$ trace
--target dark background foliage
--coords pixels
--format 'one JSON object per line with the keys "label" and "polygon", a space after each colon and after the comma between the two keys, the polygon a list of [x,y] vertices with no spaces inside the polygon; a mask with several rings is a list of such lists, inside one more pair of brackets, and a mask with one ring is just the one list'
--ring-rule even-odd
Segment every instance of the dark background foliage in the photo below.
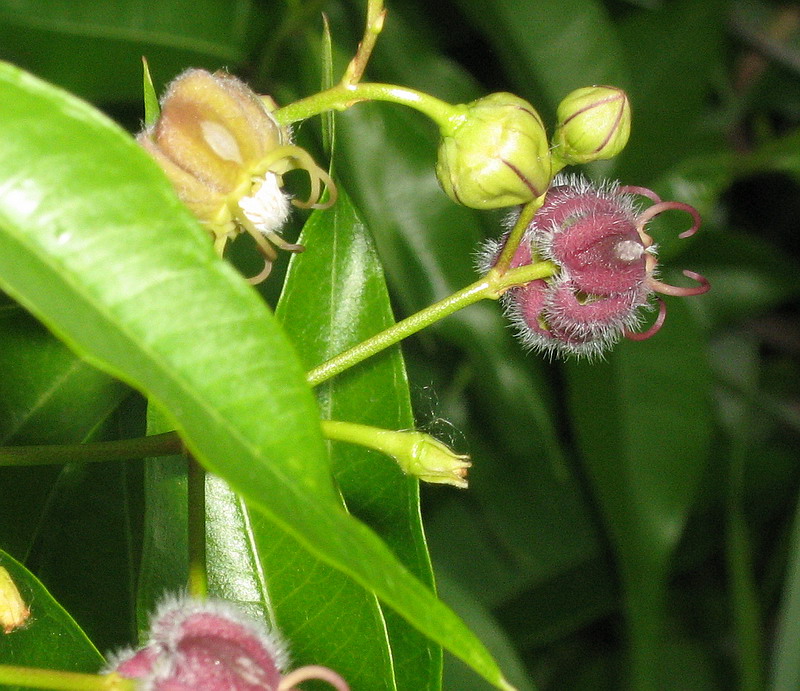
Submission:
{"label": "dark background foliage", "polygon": [[[493,304],[472,306],[405,344],[416,424],[474,457],[470,490],[423,489],[424,519],[440,593],[490,646],[509,676],[523,689],[669,688],[673,689],[794,689],[800,678],[800,646],[793,630],[800,605],[800,522],[796,517],[800,431],[800,283],[800,7],[761,0],[546,0],[456,0],[437,2],[388,1],[389,18],[367,73],[369,79],[410,85],[451,101],[467,101],[489,91],[511,90],[535,104],[551,128],[558,101],[576,87],[605,82],[628,89],[634,114],[631,142],[619,159],[583,171],[594,178],[612,177],[697,206],[704,218],[703,230],[690,240],[678,241],[679,213],[654,227],[668,277],[680,282],[681,267],[701,272],[712,282],[711,294],[682,301],[668,298],[667,326],[652,341],[624,344],[600,363],[552,363],[520,351]],[[364,6],[354,1],[192,0],[31,3],[0,1],[0,56],[88,100],[134,131],[142,118],[140,56],[147,55],[158,88],[187,66],[225,67],[283,103],[319,89],[321,11],[330,17],[336,65],[350,57],[362,30]],[[365,104],[337,117],[334,168],[375,239],[398,319],[473,281],[472,256],[482,237],[497,234],[501,215],[457,209],[438,189],[432,173],[437,133],[425,119],[395,106]],[[139,565],[142,464],[91,469],[43,470],[24,495],[4,496],[0,508],[0,547],[32,570],[103,651],[131,639],[133,583]],[[0,340],[0,437],[6,444],[49,443],[134,435],[144,430],[142,400],[70,356],[36,324],[9,307],[0,317],[14,322]],[[447,658],[444,689],[484,689],[473,673]],[[319,150],[317,121],[296,128],[302,143]],[[38,524],[17,521],[33,501],[48,504]],[[233,247],[246,271],[253,259],[247,247]],[[263,294],[276,302],[281,282],[273,278]],[[13,476],[28,470],[3,471],[3,481],[19,487]]]}

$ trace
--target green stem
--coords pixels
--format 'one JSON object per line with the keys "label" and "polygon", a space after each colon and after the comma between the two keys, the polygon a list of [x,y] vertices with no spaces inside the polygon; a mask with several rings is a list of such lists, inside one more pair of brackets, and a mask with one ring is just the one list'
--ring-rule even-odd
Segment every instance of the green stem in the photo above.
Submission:
{"label": "green stem", "polygon": [[307,382],[312,386],[316,386],[390,346],[455,312],[482,299],[497,299],[508,287],[525,283],[552,275],[558,269],[551,262],[539,262],[535,264],[517,268],[501,276],[491,273],[478,281],[432,305],[414,314],[316,367],[307,373]]}
{"label": "green stem", "polygon": [[356,54],[348,66],[341,84],[351,85],[359,82],[365,70],[377,40],[382,30],[386,12],[383,6],[383,0],[368,0],[366,28],[362,39],[358,47]]}
{"label": "green stem", "polygon": [[16,686],[57,691],[135,691],[137,683],[135,680],[124,678],[116,674],[100,675],[85,674],[36,668],[31,668],[6,665],[0,665],[0,688],[4,688]]}
{"label": "green stem", "polygon": [[[399,322],[361,343],[321,364],[307,373],[307,382],[313,387],[325,381],[443,318],[469,305],[484,299],[497,299],[509,288],[551,276],[559,269],[556,265],[548,261],[540,262],[515,268],[501,273],[495,268],[480,280]],[[47,445],[16,447],[0,447],[0,466],[29,466],[86,462],[96,462],[165,456],[185,453],[185,447],[176,432],[166,433],[133,439],[66,445]],[[200,489],[195,488],[195,503],[200,502]],[[198,486],[204,483],[198,478]]]}
{"label": "green stem", "polygon": [[359,102],[369,100],[383,101],[405,105],[421,112],[435,121],[445,134],[450,133],[463,116],[464,110],[462,106],[452,105],[423,92],[408,88],[390,84],[367,83],[340,84],[331,88],[282,107],[272,113],[280,125],[284,126],[332,110],[345,110]]}
{"label": "green stem", "polygon": [[545,195],[542,195],[522,207],[520,214],[506,241],[504,246],[495,264],[494,268],[499,274],[505,274],[521,241],[525,232],[544,201]]}
{"label": "green stem", "polygon": [[184,447],[179,437],[173,432],[132,439],[98,442],[83,444],[25,446],[0,448],[0,466],[30,466],[79,462],[98,462],[170,455],[183,453]]}
{"label": "green stem", "polygon": [[206,513],[205,486],[206,474],[204,469],[191,455],[188,460],[188,475],[187,479],[188,499],[188,546],[189,556],[188,593],[195,598],[202,599],[207,598],[208,588],[206,554]]}

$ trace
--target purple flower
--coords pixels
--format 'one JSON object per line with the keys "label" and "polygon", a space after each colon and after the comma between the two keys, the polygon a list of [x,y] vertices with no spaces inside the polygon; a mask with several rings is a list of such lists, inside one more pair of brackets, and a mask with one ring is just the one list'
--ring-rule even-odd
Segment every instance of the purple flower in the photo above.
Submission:
{"label": "purple flower", "polygon": [[[623,336],[636,340],[648,338],[658,331],[665,318],[664,302],[658,299],[659,311],[654,324],[644,332],[637,332],[644,310],[650,306],[650,298],[655,293],[677,296],[697,295],[707,291],[710,285],[701,275],[687,271],[683,273],[700,284],[689,288],[668,285],[658,280],[656,250],[653,240],[646,232],[646,225],[655,216],[667,210],[682,210],[692,215],[693,225],[678,237],[691,236],[700,225],[700,216],[692,206],[678,202],[664,202],[652,191],[639,187],[626,187],[613,183],[596,186],[579,177],[557,176],[544,202],[526,231],[510,265],[514,268],[543,260],[553,261],[560,269],[551,277],[509,289],[502,298],[507,313],[527,347],[552,355],[577,355],[591,358],[604,352]],[[486,272],[493,266],[506,238],[498,242],[490,242],[481,254],[479,267]],[[642,212],[637,208],[637,197],[645,196],[654,203]]]}
{"label": "purple flower", "polygon": [[184,598],[165,602],[158,610],[152,620],[150,638],[143,647],[135,651],[123,651],[111,660],[107,671],[138,680],[143,691],[288,691],[304,680],[315,679],[324,680],[340,691],[348,691],[348,685],[332,670],[319,666],[308,666],[283,674],[287,661],[285,648],[278,638],[255,621],[249,619],[227,603],[211,601],[198,601]]}

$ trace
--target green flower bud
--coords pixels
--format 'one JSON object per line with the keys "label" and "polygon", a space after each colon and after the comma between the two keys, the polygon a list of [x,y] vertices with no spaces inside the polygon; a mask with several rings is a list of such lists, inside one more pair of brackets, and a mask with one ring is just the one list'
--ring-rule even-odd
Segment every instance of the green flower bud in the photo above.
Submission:
{"label": "green flower bud", "polygon": [[451,449],[428,434],[412,430],[397,431],[377,428],[350,422],[324,420],[320,423],[326,439],[355,444],[379,451],[393,458],[404,473],[430,483],[447,484],[461,488],[468,487],[467,474],[471,464],[468,456],[455,454]]}
{"label": "green flower bud", "polygon": [[471,465],[469,456],[456,454],[446,445],[427,434],[421,432],[409,431],[405,433],[412,442],[408,454],[397,454],[395,458],[403,471],[408,474],[428,483],[447,484],[460,488],[466,488],[468,484],[466,475]]}
{"label": "green flower bud", "polygon": [[631,117],[630,104],[626,93],[621,89],[609,86],[593,86],[578,89],[569,94],[559,105],[557,111],[557,127],[553,138],[554,154],[565,164],[580,164],[612,158],[622,151],[629,138]]}
{"label": "green flower bud", "polygon": [[552,178],[549,146],[544,126],[539,115],[528,102],[510,93],[495,93],[463,106],[460,115],[451,119],[453,126],[450,132],[443,132],[439,147],[436,174],[442,188],[451,199],[466,206],[481,209],[490,209],[527,203],[545,193]]}

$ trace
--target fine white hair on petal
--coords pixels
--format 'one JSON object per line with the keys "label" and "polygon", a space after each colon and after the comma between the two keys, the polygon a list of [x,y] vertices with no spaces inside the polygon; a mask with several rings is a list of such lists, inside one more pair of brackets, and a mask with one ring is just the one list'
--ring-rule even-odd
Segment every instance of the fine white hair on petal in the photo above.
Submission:
{"label": "fine white hair on petal", "polygon": [[506,236],[500,239],[489,239],[484,242],[475,253],[474,264],[476,268],[482,275],[487,273],[495,264],[498,258],[500,251],[505,243]]}
{"label": "fine white hair on petal", "polygon": [[278,175],[268,171],[263,177],[254,194],[242,198],[238,203],[245,215],[257,230],[265,234],[272,233],[278,233],[288,220],[291,210],[290,197],[280,189]]}
{"label": "fine white hair on petal", "polygon": [[119,665],[127,661],[134,656],[137,650],[130,646],[126,646],[117,650],[105,654],[106,662],[100,672],[102,674],[108,674],[116,670]]}
{"label": "fine white hair on petal", "polygon": [[278,634],[263,623],[247,615],[232,603],[216,599],[198,600],[187,596],[166,598],[157,609],[152,619],[151,640],[171,643],[175,632],[186,619],[197,614],[212,614],[236,623],[259,638],[274,658],[278,670],[283,670],[288,662],[288,656],[285,645]]}

